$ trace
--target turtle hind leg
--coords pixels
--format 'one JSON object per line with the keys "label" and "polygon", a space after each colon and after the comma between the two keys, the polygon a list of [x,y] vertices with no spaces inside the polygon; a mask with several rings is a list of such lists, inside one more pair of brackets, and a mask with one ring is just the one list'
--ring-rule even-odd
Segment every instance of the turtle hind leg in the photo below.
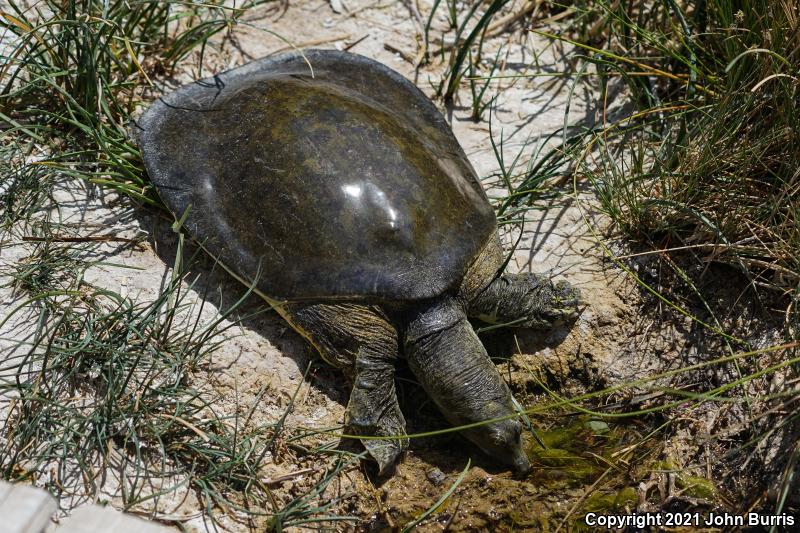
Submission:
{"label": "turtle hind leg", "polygon": [[[353,385],[345,416],[345,425],[349,433],[366,436],[361,440],[369,455],[378,463],[379,475],[382,475],[394,465],[398,457],[408,446],[408,439],[404,437],[406,424],[397,399],[395,385],[395,367],[399,354],[397,331],[381,310],[373,306],[349,304],[314,304],[310,305],[290,304],[281,310],[292,326],[312,343],[327,362],[342,369],[351,378]],[[371,439],[365,437],[382,437],[381,439]],[[385,437],[398,437],[391,440]]]}

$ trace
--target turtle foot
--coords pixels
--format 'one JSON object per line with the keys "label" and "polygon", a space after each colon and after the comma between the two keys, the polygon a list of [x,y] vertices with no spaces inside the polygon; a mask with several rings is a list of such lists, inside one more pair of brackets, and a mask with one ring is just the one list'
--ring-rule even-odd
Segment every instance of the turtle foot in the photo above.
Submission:
{"label": "turtle foot", "polygon": [[371,458],[377,462],[380,477],[391,470],[400,455],[408,448],[409,440],[405,436],[405,421],[396,399],[393,388],[391,395],[376,403],[374,395],[365,395],[363,390],[356,388],[351,396],[347,411],[347,426],[352,433],[364,437],[360,439]]}
{"label": "turtle foot", "polygon": [[555,282],[548,275],[527,273],[504,274],[496,278],[470,305],[470,315],[489,323],[536,329],[547,329],[574,319],[580,313],[581,301],[580,291],[564,280]]}
{"label": "turtle foot", "polygon": [[378,467],[378,476],[381,477],[390,472],[395,468],[398,457],[408,448],[408,439],[386,440],[381,440],[365,439],[361,441],[369,454],[376,462]]}

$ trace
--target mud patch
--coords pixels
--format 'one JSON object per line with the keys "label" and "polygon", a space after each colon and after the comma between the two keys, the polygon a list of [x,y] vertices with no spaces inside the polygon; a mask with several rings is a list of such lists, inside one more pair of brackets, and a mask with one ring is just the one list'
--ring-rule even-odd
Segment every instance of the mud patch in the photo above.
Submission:
{"label": "mud patch", "polygon": [[[612,425],[585,416],[567,421],[561,420],[548,429],[538,432],[545,447],[531,439],[528,444],[528,452],[534,467],[533,473],[524,479],[516,479],[509,473],[495,468],[476,454],[469,459],[476,462],[451,494],[433,513],[421,530],[432,531],[518,530],[553,530],[559,527],[573,528],[587,512],[634,511],[639,503],[639,490],[632,480],[645,471],[635,472],[634,466],[620,459],[630,458],[631,447],[640,441],[642,434],[627,425]],[[453,485],[464,468],[466,460],[442,452],[442,442],[430,447],[424,460],[415,453],[410,453],[394,476],[375,490],[377,513],[373,506],[361,507],[361,512],[372,513],[364,527],[366,531],[390,531],[394,527],[410,522],[427,510]],[[605,481],[603,490],[595,490],[600,481]],[[654,446],[648,453],[657,453]]]}

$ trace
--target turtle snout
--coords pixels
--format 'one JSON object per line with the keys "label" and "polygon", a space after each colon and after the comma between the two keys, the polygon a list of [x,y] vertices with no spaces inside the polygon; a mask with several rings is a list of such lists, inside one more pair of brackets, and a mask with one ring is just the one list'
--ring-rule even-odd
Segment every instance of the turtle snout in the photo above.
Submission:
{"label": "turtle snout", "polygon": [[521,424],[516,420],[506,420],[471,430],[465,430],[466,436],[478,445],[488,455],[498,461],[512,468],[518,476],[523,476],[530,472],[531,466],[528,458],[524,450],[521,432]]}
{"label": "turtle snout", "polygon": [[524,450],[522,438],[522,427],[519,421],[513,419],[511,422],[513,429],[513,436],[510,440],[509,446],[509,451],[511,455],[510,463],[514,470],[516,475],[521,477],[527,475],[531,470],[531,465],[527,455]]}
{"label": "turtle snout", "polygon": [[524,477],[530,473],[532,469],[530,462],[522,447],[523,446],[518,446],[515,452],[515,456],[513,460],[513,468],[516,475],[520,477]]}

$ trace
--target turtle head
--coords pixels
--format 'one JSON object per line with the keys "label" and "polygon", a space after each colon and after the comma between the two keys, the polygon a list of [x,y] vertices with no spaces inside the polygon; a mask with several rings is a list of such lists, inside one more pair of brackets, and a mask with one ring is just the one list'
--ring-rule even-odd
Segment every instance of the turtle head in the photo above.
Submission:
{"label": "turtle head", "polygon": [[528,458],[524,451],[522,440],[522,427],[518,419],[507,419],[487,423],[477,427],[468,429],[463,432],[468,439],[477,445],[489,456],[507,465],[511,466],[518,475],[525,475],[530,472],[531,466]]}
{"label": "turtle head", "polygon": [[493,459],[513,467],[521,474],[528,473],[530,466],[522,446],[520,422],[516,418],[517,411],[511,392],[468,321],[464,312],[456,300],[448,298],[422,311],[412,319],[405,331],[405,357],[417,379],[453,426],[467,426],[460,431]]}

